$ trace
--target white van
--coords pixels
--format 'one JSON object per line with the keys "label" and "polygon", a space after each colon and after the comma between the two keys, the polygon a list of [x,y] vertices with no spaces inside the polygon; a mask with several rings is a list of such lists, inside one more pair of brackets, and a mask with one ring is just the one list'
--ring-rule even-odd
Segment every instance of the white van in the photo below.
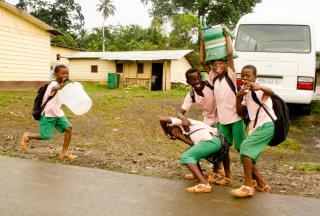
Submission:
{"label": "white van", "polygon": [[242,67],[249,64],[253,65],[257,68],[258,74],[258,82],[264,85],[271,87],[286,103],[303,104],[310,108],[315,88],[316,55],[315,36],[314,29],[311,22],[303,17],[282,15],[281,17],[273,15],[269,15],[247,14],[240,19],[235,30],[236,37],[235,44],[235,49],[239,56],[235,61],[235,65],[239,78]]}

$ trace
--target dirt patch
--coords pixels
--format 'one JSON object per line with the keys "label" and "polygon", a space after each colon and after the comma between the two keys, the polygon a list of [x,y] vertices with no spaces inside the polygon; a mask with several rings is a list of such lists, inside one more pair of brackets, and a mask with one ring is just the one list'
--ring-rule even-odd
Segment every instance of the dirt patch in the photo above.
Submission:
{"label": "dirt patch", "polygon": [[[189,171],[179,163],[180,154],[187,148],[185,144],[167,139],[161,130],[158,119],[162,115],[174,116],[181,103],[187,90],[176,90],[168,92],[152,92],[141,90],[108,90],[101,86],[89,84],[86,87],[94,102],[92,110],[84,116],[75,116],[65,109],[68,117],[73,125],[73,133],[71,151],[80,156],[77,160],[68,164],[112,170],[142,175],[154,176],[173,179],[182,179],[182,176]],[[306,196],[320,197],[320,172],[315,171],[305,172],[292,169],[295,162],[320,162],[320,141],[319,116],[312,115],[308,117],[293,117],[293,126],[289,137],[298,141],[301,146],[298,150],[291,150],[286,147],[279,147],[267,149],[263,154],[257,165],[266,179],[270,184],[274,193],[307,195]],[[55,134],[55,139],[47,142],[34,141],[28,153],[24,154],[19,151],[19,142],[24,131],[38,131],[38,123],[32,120],[30,113],[35,90],[25,90],[23,91],[3,91],[0,95],[0,114],[3,124],[0,124],[0,154],[9,156],[33,159],[50,162],[67,163],[57,160],[56,154],[61,150],[63,135]],[[239,161],[239,155],[232,149],[231,153],[233,177],[235,182],[234,187],[239,186],[242,180],[242,167]],[[190,116],[197,119],[201,119],[201,111],[196,106],[190,114]],[[204,167],[210,166],[204,162]]]}

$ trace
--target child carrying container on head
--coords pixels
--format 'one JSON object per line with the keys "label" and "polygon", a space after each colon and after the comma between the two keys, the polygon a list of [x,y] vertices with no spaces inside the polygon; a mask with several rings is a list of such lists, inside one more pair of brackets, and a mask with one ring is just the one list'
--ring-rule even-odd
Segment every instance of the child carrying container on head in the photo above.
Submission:
{"label": "child carrying container on head", "polygon": [[[255,67],[251,65],[247,65],[242,69],[241,76],[244,87],[237,93],[237,112],[241,115],[247,106],[249,117],[251,121],[249,127],[249,136],[242,142],[240,149],[241,160],[244,168],[244,180],[243,184],[240,188],[236,189],[231,192],[235,197],[248,197],[254,195],[254,188],[258,191],[269,192],[270,188],[267,184],[258,170],[256,166],[256,163],[262,152],[274,136],[274,120],[278,120],[273,109],[273,104],[270,97],[274,94],[271,89],[256,83],[256,78],[257,72]],[[261,103],[263,107],[257,104],[257,99]],[[257,185],[253,185],[253,179],[256,180]],[[269,115],[274,119],[272,120]]]}
{"label": "child carrying container on head", "polygon": [[187,119],[190,122],[189,131],[186,131],[182,125],[182,120],[177,118],[167,117],[160,117],[160,123],[166,135],[172,139],[177,139],[182,141],[192,146],[187,151],[182,154],[180,162],[188,167],[196,178],[199,180],[200,184],[186,189],[187,192],[198,193],[211,192],[212,188],[207,179],[205,178],[199,165],[199,161],[202,159],[206,159],[210,161],[223,162],[226,177],[221,180],[221,184],[226,185],[231,185],[230,175],[231,177],[230,166],[230,161],[228,152],[229,148],[229,145],[224,137],[219,135],[217,132],[217,130],[202,122],[191,119]]}
{"label": "child carrying container on head", "polygon": [[205,59],[205,50],[203,38],[201,36],[200,47],[200,60],[207,72],[214,88],[215,102],[216,100],[219,125],[218,128],[219,132],[225,136],[230,144],[235,143],[235,147],[237,151],[240,151],[240,146],[245,137],[244,122],[242,116],[239,116],[236,109],[236,76],[234,64],[233,59],[233,49],[231,39],[229,34],[224,27],[223,34],[225,35],[227,58],[225,59]]}
{"label": "child carrying container on head", "polygon": [[[203,114],[203,122],[208,125],[212,127],[216,127],[218,118],[217,117],[216,103],[213,91],[212,86],[209,81],[202,81],[200,72],[196,69],[190,68],[192,69],[187,70],[185,74],[186,78],[186,82],[193,88],[186,96],[179,112],[178,113],[178,117],[182,120],[182,125],[187,132],[191,124],[186,116],[187,110],[188,112],[193,104],[197,104],[201,107],[203,111],[202,116]],[[215,163],[213,173],[210,177],[210,182],[213,183],[221,178],[223,171],[219,170],[219,165]],[[185,176],[186,179],[193,179],[194,177],[191,173]]]}
{"label": "child carrying container on head", "polygon": [[34,139],[37,140],[50,140],[53,136],[55,128],[61,133],[65,133],[65,135],[62,152],[59,154],[59,158],[62,159],[73,160],[78,157],[68,152],[68,148],[70,143],[72,132],[72,126],[61,109],[61,103],[60,99],[58,95],[60,90],[66,85],[64,81],[67,81],[69,76],[69,72],[67,67],[63,65],[59,65],[55,67],[54,73],[56,80],[51,82],[47,87],[42,100],[42,106],[45,106],[41,114],[40,123],[39,122],[40,134],[31,134],[28,132],[24,133],[22,139],[21,144],[21,148],[24,152],[28,150],[30,140]]}

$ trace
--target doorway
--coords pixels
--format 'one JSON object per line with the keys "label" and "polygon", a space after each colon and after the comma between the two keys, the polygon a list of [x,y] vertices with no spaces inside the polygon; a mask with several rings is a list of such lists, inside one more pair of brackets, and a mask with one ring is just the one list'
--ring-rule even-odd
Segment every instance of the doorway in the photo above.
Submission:
{"label": "doorway", "polygon": [[163,77],[163,63],[152,63],[152,75],[151,86],[151,90],[154,91],[162,90],[163,81],[162,83]]}

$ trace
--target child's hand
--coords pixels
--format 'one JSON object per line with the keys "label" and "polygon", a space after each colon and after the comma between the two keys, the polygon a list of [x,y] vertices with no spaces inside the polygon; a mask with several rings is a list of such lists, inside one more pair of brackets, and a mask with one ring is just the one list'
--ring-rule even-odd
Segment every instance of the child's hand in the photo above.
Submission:
{"label": "child's hand", "polygon": [[252,91],[253,90],[254,91],[261,90],[261,88],[262,88],[260,84],[251,82],[250,82],[246,84],[246,87],[250,89]]}
{"label": "child's hand", "polygon": [[190,121],[186,118],[185,118],[183,119],[182,120],[182,124],[181,124],[186,132],[189,132],[190,131],[189,126],[191,125]]}
{"label": "child's hand", "polygon": [[223,33],[225,37],[231,36],[230,35],[229,33],[226,29],[226,25],[225,27],[224,23],[221,23],[221,25],[223,28]]}
{"label": "child's hand", "polygon": [[246,95],[247,94],[249,89],[246,87],[241,88],[239,91],[238,91],[236,96],[238,97],[242,97]]}
{"label": "child's hand", "polygon": [[59,90],[63,89],[66,85],[67,84],[63,83],[58,86],[58,90]]}

